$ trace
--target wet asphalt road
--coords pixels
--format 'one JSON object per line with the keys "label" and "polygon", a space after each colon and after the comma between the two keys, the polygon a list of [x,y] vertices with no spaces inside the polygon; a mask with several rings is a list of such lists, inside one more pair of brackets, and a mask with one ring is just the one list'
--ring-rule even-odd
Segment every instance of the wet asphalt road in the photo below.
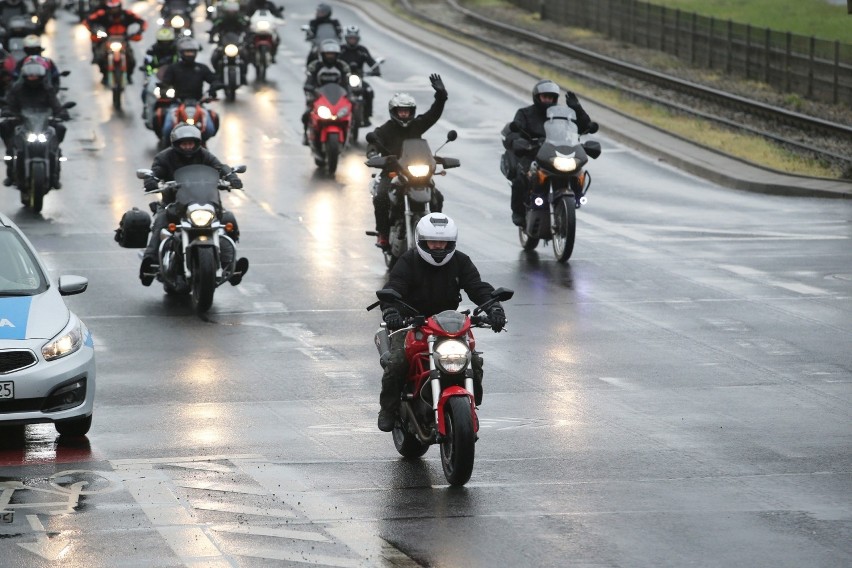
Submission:
{"label": "wet asphalt road", "polygon": [[[569,264],[558,265],[547,247],[523,254],[508,219],[508,187],[499,172],[499,130],[526,99],[384,30],[341,4],[334,11],[345,25],[357,23],[373,55],[387,57],[383,77],[374,79],[377,116],[385,118],[384,102],[397,90],[411,91],[424,111],[432,99],[427,75],[441,72],[451,96],[442,120],[427,136],[435,148],[452,127],[460,138],[440,152],[463,162],[440,181],[448,212],[460,225],[459,248],[472,256],[485,280],[517,291],[506,307],[509,333],[478,332],[478,347],[485,352],[486,392],[473,477],[463,490],[446,487],[436,447],[421,460],[401,461],[388,435],[375,430],[380,366],[371,340],[379,317],[363,310],[386,279],[383,260],[364,231],[373,227],[363,147],[349,149],[334,180],[317,174],[308,150],[300,144],[305,43],[298,27],[312,15],[313,2],[288,2],[282,49],[268,84],[243,87],[234,104],[214,103],[223,125],[209,146],[224,162],[248,164],[244,191],[225,198],[241,224],[240,252],[252,261],[242,285],[219,288],[209,315],[196,317],[187,302],[167,298],[159,287],[139,285],[137,251],[118,248],[111,237],[123,210],[147,204],[133,170],[151,165],[156,139],[140,122],[139,79],[127,94],[124,113],[115,113],[90,61],[89,40],[67,12],[49,27],[47,46],[61,68],[72,70],[65,99],[77,101],[65,146],[64,189],[47,195],[41,216],[19,209],[17,191],[0,189],[0,210],[14,218],[40,251],[54,274],[80,274],[90,279],[89,292],[66,300],[94,332],[98,362],[94,424],[86,440],[61,441],[49,424],[1,431],[0,482],[14,519],[0,525],[0,565],[5,566],[594,566],[708,566],[839,567],[852,565],[852,247],[852,204],[845,200],[776,197],[728,190],[684,174],[601,137],[603,156],[588,167],[594,177],[588,205],[578,212],[577,246]],[[141,13],[152,16],[153,5],[138,4]]]}

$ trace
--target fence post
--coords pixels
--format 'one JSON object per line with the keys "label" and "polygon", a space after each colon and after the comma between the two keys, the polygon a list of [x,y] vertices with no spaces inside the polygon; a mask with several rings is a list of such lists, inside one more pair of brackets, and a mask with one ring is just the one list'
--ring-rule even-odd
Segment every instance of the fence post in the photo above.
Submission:
{"label": "fence post", "polygon": [[667,10],[665,7],[661,7],[660,26],[660,30],[659,34],[660,40],[660,51],[665,52],[665,43],[666,15]]}
{"label": "fence post", "polygon": [[730,73],[732,64],[732,46],[733,24],[732,20],[729,19],[727,22],[727,30],[726,53],[726,62],[725,67],[726,73]]}
{"label": "fence post", "polygon": [[697,23],[697,13],[693,12],[691,22],[690,45],[689,49],[690,51],[690,63],[694,65],[695,63],[695,50]]}
{"label": "fence post", "polygon": [[674,36],[675,40],[674,51],[674,55],[679,58],[680,54],[680,22],[681,10],[676,8],[675,13],[675,21],[674,25],[675,29]]}
{"label": "fence post", "polygon": [[708,48],[708,52],[707,65],[708,69],[713,69],[714,60],[713,56],[714,52],[715,18],[711,17],[709,23]]}
{"label": "fence post", "polygon": [[651,6],[649,2],[645,3],[646,10],[645,27],[644,25],[645,35],[645,47],[650,48],[651,37],[650,28],[651,10]]}
{"label": "fence post", "polygon": [[769,85],[770,79],[770,52],[771,30],[768,28],[765,29],[764,54],[764,82]]}
{"label": "fence post", "polygon": [[791,79],[792,71],[790,67],[791,63],[792,39],[792,33],[787,31],[786,38],[785,61],[785,92],[790,92],[791,88]]}
{"label": "fence post", "polygon": [[748,79],[750,78],[750,71],[751,49],[751,35],[752,28],[749,23],[746,27],[746,43],[745,66],[745,78]]}
{"label": "fence post", "polygon": [[[835,50],[834,57],[833,89],[833,104],[839,104],[839,79],[840,57],[840,41],[836,40],[834,43]],[[850,7],[852,7],[852,0],[850,0]]]}
{"label": "fence post", "polygon": [[816,38],[811,35],[809,45],[809,61],[808,76],[807,97],[812,99],[813,93],[814,72],[815,54],[815,50]]}

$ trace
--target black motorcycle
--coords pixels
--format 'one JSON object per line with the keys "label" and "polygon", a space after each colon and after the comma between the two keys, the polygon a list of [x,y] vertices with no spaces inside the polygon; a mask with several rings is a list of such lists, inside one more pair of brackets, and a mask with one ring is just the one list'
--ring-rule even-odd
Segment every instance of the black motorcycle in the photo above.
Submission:
{"label": "black motorcycle", "polygon": [[[430,212],[436,190],[433,175],[445,175],[445,170],[460,166],[460,161],[454,158],[437,156],[437,150],[434,155],[425,139],[407,139],[403,141],[400,156],[373,156],[366,161],[367,166],[384,170],[392,178],[389,191],[391,228],[388,236],[389,246],[383,251],[387,268],[391,268],[402,254],[416,245],[414,234],[417,223]],[[373,174],[371,193],[375,196],[380,180],[381,174]],[[379,141],[372,132],[367,135],[367,142],[379,146]],[[452,129],[447,136],[447,142],[457,140],[457,132]],[[376,231],[367,231],[366,235],[377,236]],[[444,170],[436,171],[438,165],[442,166]]]}
{"label": "black motorcycle", "polygon": [[228,102],[234,102],[237,90],[243,83],[247,68],[247,63],[245,59],[245,53],[244,35],[234,32],[228,32],[219,35],[217,47],[211,59],[216,62],[215,71],[221,82]]}
{"label": "black motorcycle", "polygon": [[[21,110],[20,123],[14,129],[14,154],[5,158],[13,161],[14,182],[21,194],[21,202],[36,213],[42,211],[44,196],[52,189],[57,189],[59,185],[60,162],[66,160],[62,157],[57,135],[53,124],[62,120],[53,116],[50,109],[25,108]],[[67,109],[74,107],[77,103],[67,102],[62,106]]]}
{"label": "black motorcycle", "polygon": [[[218,190],[231,190],[230,184],[220,178],[219,170],[205,165],[191,165],[175,170],[174,181],[160,181],[158,188],[147,193],[175,192],[175,201],[165,207],[171,223],[160,236],[157,273],[149,274],[162,283],[167,294],[191,294],[193,308],[200,314],[206,312],[212,305],[215,289],[226,282],[236,285],[248,269],[248,260],[244,258],[237,259],[235,242],[239,236],[234,216],[223,210]],[[141,169],[136,171],[139,179],[154,177],[150,169]],[[243,173],[247,168],[243,165],[233,169],[232,173]]]}
{"label": "black motorcycle", "polygon": [[352,67],[349,79],[350,90],[352,94],[353,112],[353,118],[350,128],[350,136],[353,143],[357,142],[359,134],[359,129],[365,125],[365,120],[370,117],[365,116],[365,92],[368,86],[364,78],[366,76],[380,76],[380,64],[385,61],[383,57],[375,61],[374,65],[366,68],[360,67]]}
{"label": "black motorcycle", "polygon": [[[545,137],[537,138],[526,133],[514,122],[508,124],[503,132],[504,136],[509,131],[522,133],[527,143],[527,152],[534,153],[534,158],[526,174],[530,187],[525,223],[524,227],[519,227],[519,239],[524,250],[534,250],[541,240],[551,241],[556,261],[566,262],[573,253],[576,230],[576,210],[586,203],[586,193],[591,183],[591,175],[583,169],[590,158],[595,159],[601,154],[601,145],[595,141],[581,142],[574,110],[564,105],[556,105],[547,109],[547,118],[545,124]],[[502,165],[504,175],[511,178],[505,160]],[[594,122],[590,134],[598,130]]]}

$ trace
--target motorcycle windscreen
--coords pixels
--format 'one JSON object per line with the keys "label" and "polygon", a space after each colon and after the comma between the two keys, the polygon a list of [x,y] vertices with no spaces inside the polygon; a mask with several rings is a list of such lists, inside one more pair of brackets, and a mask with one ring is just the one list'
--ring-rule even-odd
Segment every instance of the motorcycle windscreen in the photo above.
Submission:
{"label": "motorcycle windscreen", "polygon": [[25,128],[28,132],[39,133],[46,133],[49,125],[49,119],[51,115],[51,110],[40,108],[24,107],[21,112]]}
{"label": "motorcycle windscreen", "polygon": [[546,142],[556,146],[575,146],[579,144],[579,135],[576,123],[576,115],[573,109],[564,105],[555,105],[547,109],[547,119],[544,125],[546,138]]}
{"label": "motorcycle windscreen", "polygon": [[182,167],[175,171],[174,179],[179,185],[176,196],[176,201],[181,204],[200,203],[207,203],[220,204],[218,185],[219,171],[209,166],[199,164]]}
{"label": "motorcycle windscreen", "polygon": [[405,169],[414,164],[422,164],[430,166],[430,172],[434,170],[435,166],[435,162],[428,141],[418,138],[416,139],[407,139],[403,141],[401,152],[398,160],[401,167]]}
{"label": "motorcycle windscreen", "polygon": [[331,105],[336,105],[340,99],[347,94],[345,89],[337,83],[326,83],[317,89],[318,93],[326,98]]}
{"label": "motorcycle windscreen", "polygon": [[338,42],[337,32],[335,27],[332,23],[326,22],[324,23],[320,23],[317,27],[316,33],[314,37],[314,42],[317,47],[325,40],[330,39]]}
{"label": "motorcycle windscreen", "polygon": [[467,317],[462,313],[452,310],[447,310],[433,316],[434,322],[442,329],[451,334],[457,334],[463,330]]}

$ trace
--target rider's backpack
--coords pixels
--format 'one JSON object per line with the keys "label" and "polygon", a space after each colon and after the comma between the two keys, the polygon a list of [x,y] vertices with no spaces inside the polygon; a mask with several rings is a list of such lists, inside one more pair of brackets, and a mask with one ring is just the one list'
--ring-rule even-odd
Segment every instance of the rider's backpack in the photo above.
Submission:
{"label": "rider's backpack", "polygon": [[135,207],[124,213],[119,224],[119,228],[115,230],[115,240],[122,248],[143,248],[147,246],[148,242],[148,238],[151,222],[151,216],[146,212]]}

